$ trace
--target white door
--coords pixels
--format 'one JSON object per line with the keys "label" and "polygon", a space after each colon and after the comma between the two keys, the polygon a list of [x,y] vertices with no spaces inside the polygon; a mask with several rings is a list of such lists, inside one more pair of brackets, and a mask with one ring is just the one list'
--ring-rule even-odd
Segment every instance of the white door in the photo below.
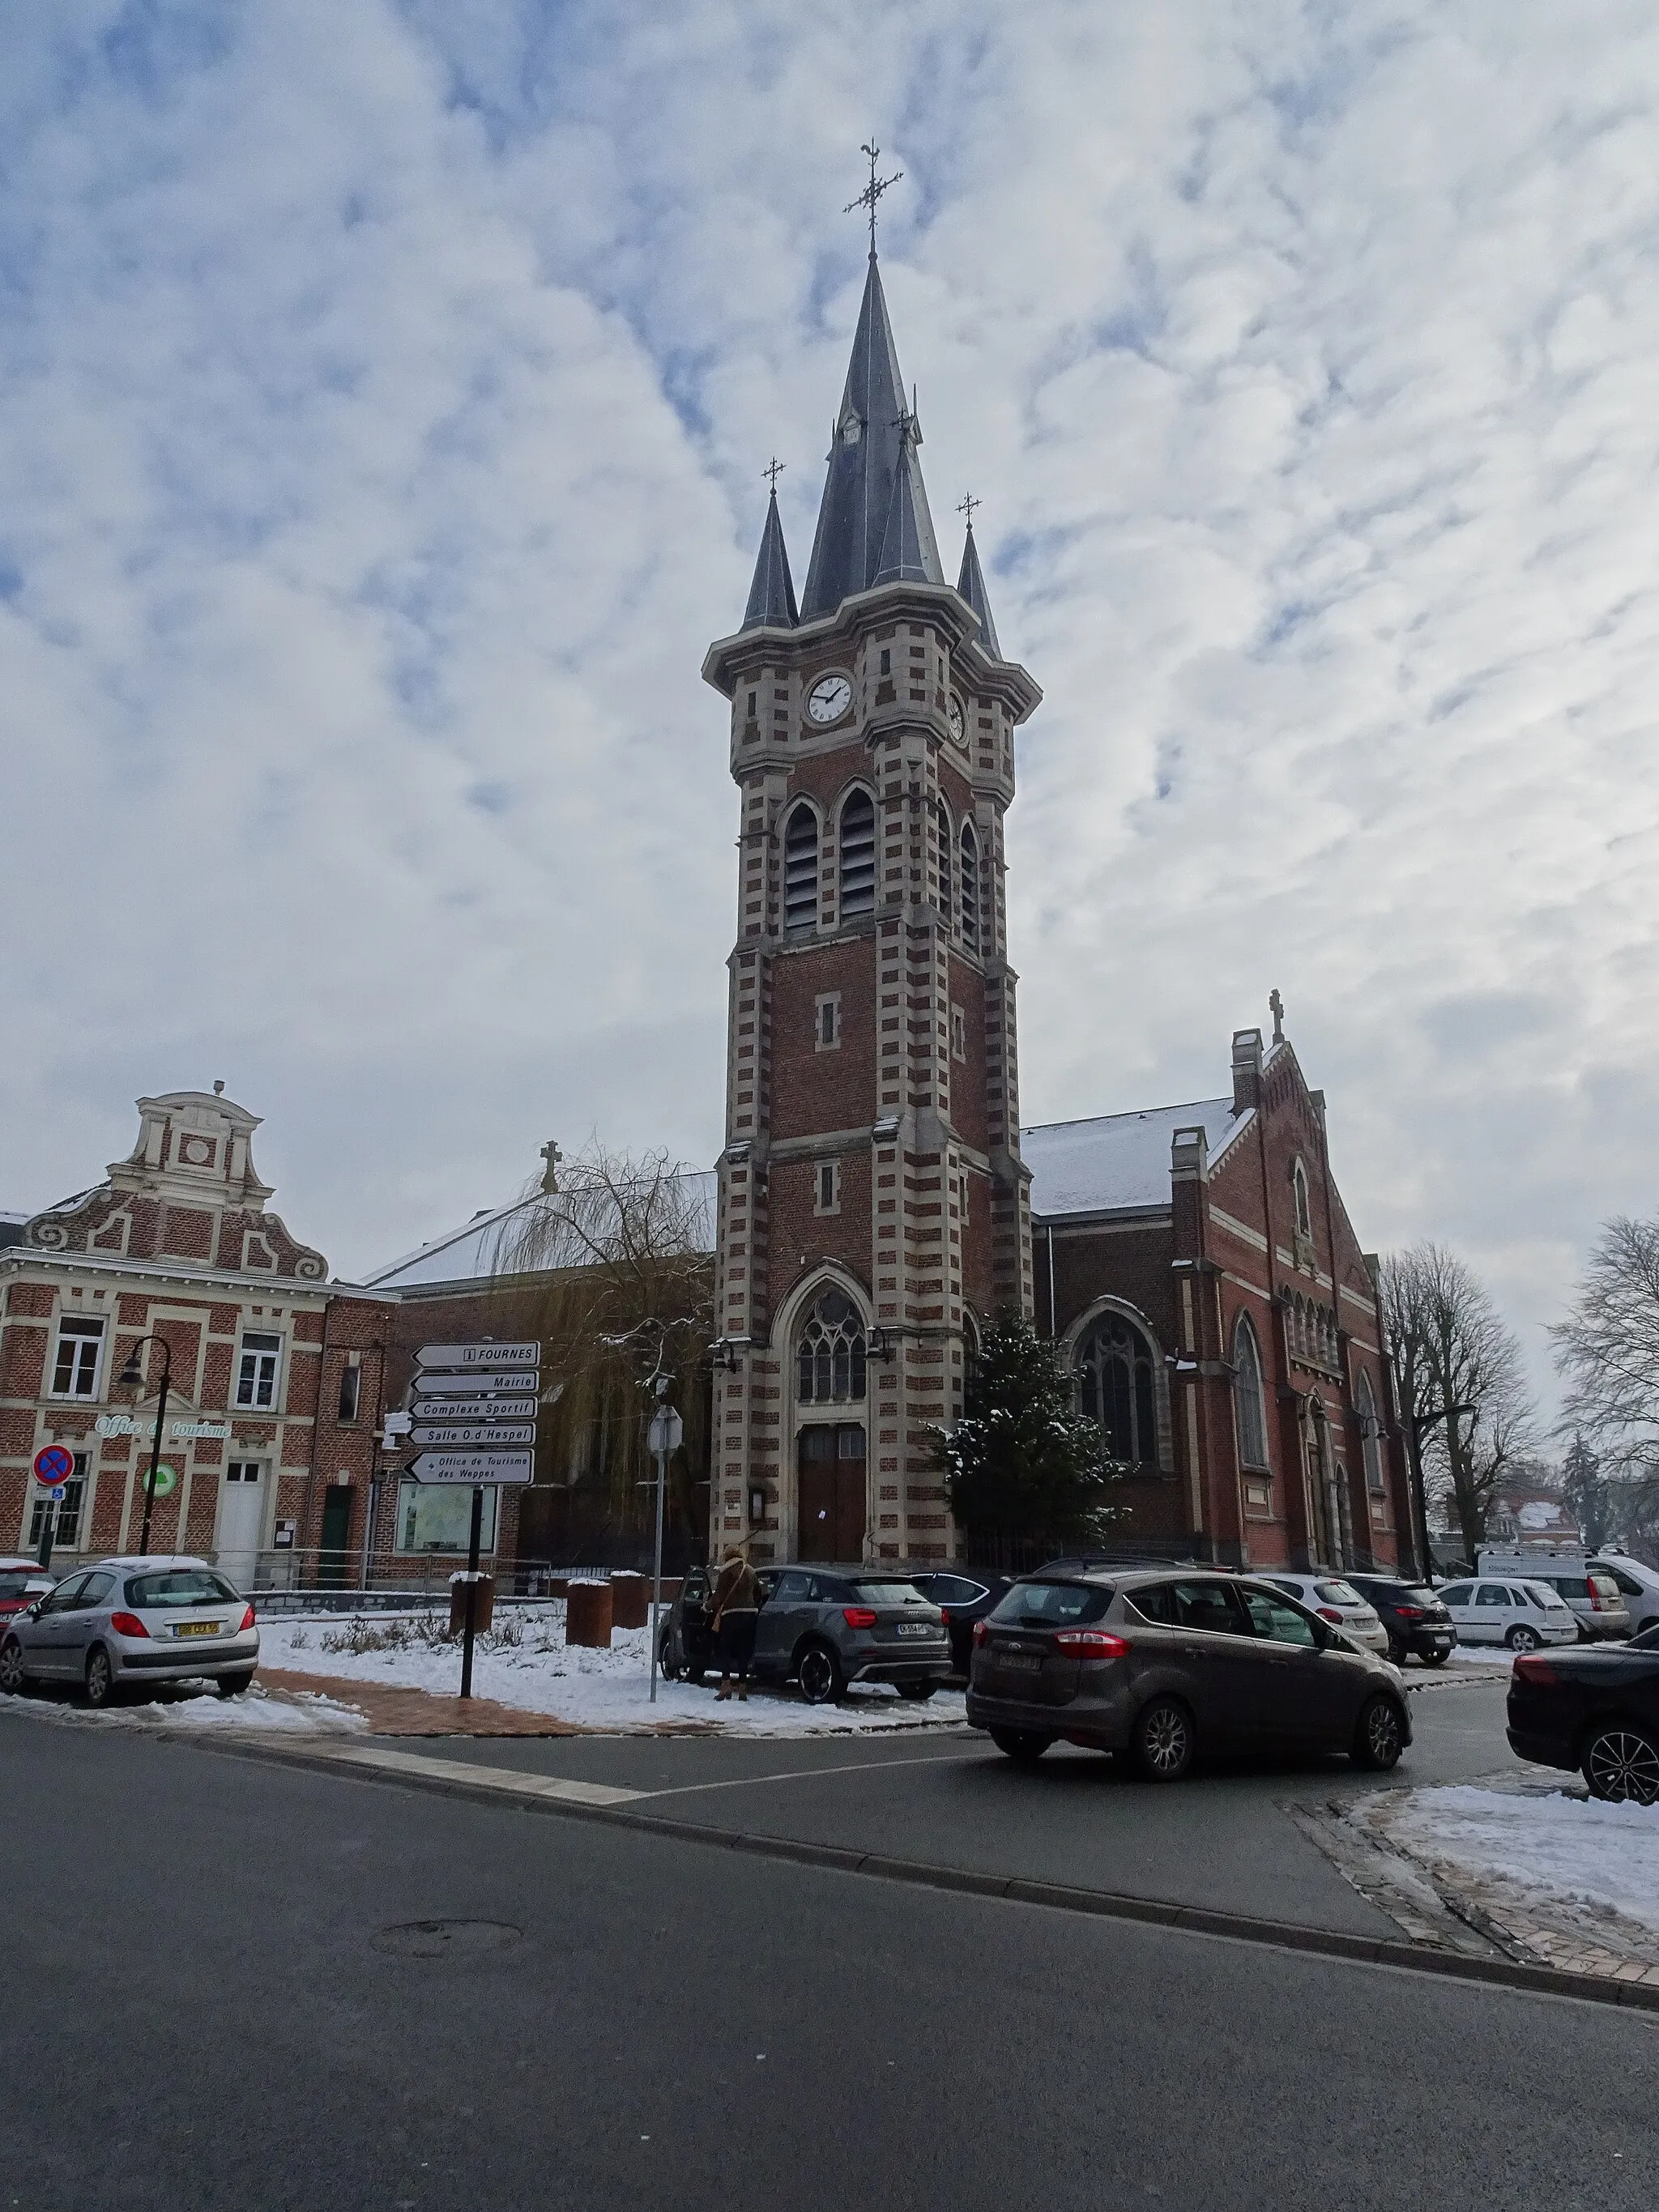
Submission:
{"label": "white door", "polygon": [[258,1552],[262,1547],[267,1485],[265,1472],[259,1462],[230,1462],[222,1484],[216,1545],[216,1561],[220,1571],[240,1591],[255,1580]]}

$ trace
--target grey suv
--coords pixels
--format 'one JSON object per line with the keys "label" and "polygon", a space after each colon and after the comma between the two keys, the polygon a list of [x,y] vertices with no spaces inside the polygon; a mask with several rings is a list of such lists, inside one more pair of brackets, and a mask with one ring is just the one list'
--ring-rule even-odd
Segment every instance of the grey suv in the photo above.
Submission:
{"label": "grey suv", "polygon": [[757,1619],[753,1670],[756,1680],[779,1683],[795,1679],[806,1703],[838,1701],[850,1682],[890,1682],[908,1698],[927,1700],[948,1680],[951,1666],[949,1636],[940,1612],[902,1576],[861,1567],[828,1568],[814,1565],[768,1568],[760,1576],[765,1595]]}
{"label": "grey suv", "polygon": [[1271,1585],[1225,1573],[1164,1570],[1032,1577],[1015,1584],[988,1619],[977,1624],[966,1717],[1010,1757],[1024,1763],[1040,1758],[1056,1740],[1132,1755],[1148,1779],[1172,1782],[1188,1772],[1196,1752],[1272,1748],[1313,1753],[1346,1752],[1360,1765],[1383,1771],[1395,1765],[1413,1732],[1399,1672]]}

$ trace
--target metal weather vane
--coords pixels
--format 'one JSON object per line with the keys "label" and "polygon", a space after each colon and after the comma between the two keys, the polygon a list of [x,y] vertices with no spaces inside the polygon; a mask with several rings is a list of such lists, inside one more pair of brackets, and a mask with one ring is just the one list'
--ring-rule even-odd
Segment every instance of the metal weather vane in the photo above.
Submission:
{"label": "metal weather vane", "polygon": [[844,208],[844,212],[852,212],[860,208],[867,209],[871,257],[874,258],[876,252],[876,228],[878,204],[882,194],[902,177],[904,172],[896,172],[886,179],[878,179],[877,165],[880,149],[872,138],[872,142],[864,144],[860,149],[867,157],[870,164],[870,180],[865,190]]}

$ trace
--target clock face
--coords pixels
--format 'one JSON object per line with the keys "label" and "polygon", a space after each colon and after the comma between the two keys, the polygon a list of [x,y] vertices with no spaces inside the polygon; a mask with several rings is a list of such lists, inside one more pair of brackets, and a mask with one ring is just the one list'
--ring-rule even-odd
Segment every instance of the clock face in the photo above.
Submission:
{"label": "clock face", "polygon": [[852,703],[852,686],[848,678],[838,673],[820,678],[808,694],[807,710],[811,721],[820,725],[829,725],[841,719]]}
{"label": "clock face", "polygon": [[952,693],[948,704],[948,720],[952,738],[959,744],[965,744],[965,716],[960,700]]}

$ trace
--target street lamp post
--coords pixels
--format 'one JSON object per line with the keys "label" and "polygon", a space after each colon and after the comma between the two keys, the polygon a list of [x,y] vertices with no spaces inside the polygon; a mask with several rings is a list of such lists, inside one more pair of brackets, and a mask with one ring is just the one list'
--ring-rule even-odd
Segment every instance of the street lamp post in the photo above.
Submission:
{"label": "street lamp post", "polygon": [[1478,1407],[1459,1403],[1442,1407],[1422,1415],[1412,1413],[1406,1418],[1410,1441],[1413,1483],[1420,1530],[1422,1557],[1426,1587],[1434,1587],[1434,1566],[1429,1530],[1425,1483],[1423,1473],[1421,1445],[1424,1433],[1452,1417],[1477,1414]]}
{"label": "street lamp post", "polygon": [[148,1556],[154,1502],[170,1381],[170,1346],[164,1336],[153,1333],[137,1339],[118,1379],[119,1387],[140,1390],[145,1377],[138,1355],[143,1346],[155,1342],[162,1347],[163,1369],[146,1485],[140,1547],[140,1556]]}

